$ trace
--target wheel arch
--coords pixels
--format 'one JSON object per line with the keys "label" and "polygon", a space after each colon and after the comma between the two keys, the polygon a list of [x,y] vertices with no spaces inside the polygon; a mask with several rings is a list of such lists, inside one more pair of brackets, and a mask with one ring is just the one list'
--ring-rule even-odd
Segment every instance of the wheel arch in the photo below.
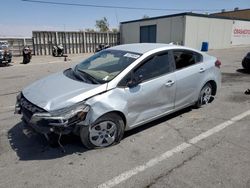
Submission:
{"label": "wheel arch", "polygon": [[[104,113],[88,126],[82,126],[80,129],[80,137],[83,144],[86,148],[90,149],[97,148],[101,148],[113,145],[119,143],[122,138],[123,138],[125,127],[126,125],[125,124],[126,120],[122,112],[118,111],[110,111],[105,113]],[[102,139],[102,143],[93,143],[93,139],[91,142],[91,138],[94,138],[90,135],[90,131],[95,125],[99,126],[98,124],[105,121],[112,121],[112,119],[114,120],[113,123],[116,124],[116,133],[115,131],[111,137],[110,133],[104,130],[100,130],[97,136],[99,138],[97,139]],[[108,133],[111,138],[112,136],[112,142],[111,140],[109,144],[106,139],[107,146],[103,142],[103,140],[108,137]],[[104,135],[105,133],[105,138],[104,137],[103,133]],[[102,132],[102,134],[99,133]],[[93,136],[96,137],[96,135]],[[119,124],[120,126],[117,125]],[[121,116],[121,120],[120,118]]]}
{"label": "wheel arch", "polygon": [[120,116],[122,119],[124,123],[124,128],[126,128],[127,121],[125,115],[120,111],[115,110],[107,112],[100,116],[100,117],[105,116],[105,115],[114,113]]}
{"label": "wheel arch", "polygon": [[212,87],[212,94],[213,96],[216,95],[217,91],[217,85],[215,81],[214,80],[210,80],[206,82],[203,86],[204,86],[208,83],[210,83]]}
{"label": "wheel arch", "polygon": [[116,110],[115,109],[105,110],[98,108],[91,108],[90,112],[87,115],[86,119],[83,121],[83,125],[90,125],[95,123],[99,118],[109,114],[115,114],[119,115],[122,119],[124,124],[124,128],[126,128],[127,124],[127,119],[125,115],[122,111]]}

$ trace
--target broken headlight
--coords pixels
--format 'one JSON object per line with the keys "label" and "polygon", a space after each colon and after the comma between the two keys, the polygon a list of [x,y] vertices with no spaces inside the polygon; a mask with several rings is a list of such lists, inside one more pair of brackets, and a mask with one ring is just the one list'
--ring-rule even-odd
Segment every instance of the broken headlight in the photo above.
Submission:
{"label": "broken headlight", "polygon": [[52,111],[49,113],[34,113],[30,121],[31,124],[36,124],[41,125],[39,124],[46,125],[56,126],[63,127],[67,127],[71,125],[79,122],[84,120],[90,108],[86,105],[82,103],[79,103],[72,106],[63,108],[58,110]]}

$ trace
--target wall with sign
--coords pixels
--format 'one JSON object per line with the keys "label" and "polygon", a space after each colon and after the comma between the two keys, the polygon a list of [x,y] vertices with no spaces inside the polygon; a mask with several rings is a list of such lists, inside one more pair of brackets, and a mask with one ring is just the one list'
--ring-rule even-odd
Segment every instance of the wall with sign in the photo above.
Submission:
{"label": "wall with sign", "polygon": [[248,21],[234,21],[233,24],[232,31],[231,42],[232,40],[232,45],[239,45],[246,44],[250,44],[250,22]]}

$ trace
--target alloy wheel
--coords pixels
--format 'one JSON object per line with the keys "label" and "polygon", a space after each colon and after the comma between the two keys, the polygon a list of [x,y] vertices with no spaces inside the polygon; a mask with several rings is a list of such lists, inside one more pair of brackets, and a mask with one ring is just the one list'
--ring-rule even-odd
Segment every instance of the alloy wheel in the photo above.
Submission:
{"label": "alloy wheel", "polygon": [[117,126],[114,122],[110,121],[104,121],[92,126],[89,130],[89,139],[92,144],[98,147],[103,147],[111,145],[115,142],[116,137],[117,133]]}
{"label": "alloy wheel", "polygon": [[203,88],[203,93],[202,94],[201,101],[202,103],[200,104],[208,104],[210,101],[212,97],[212,89],[209,84],[208,86],[207,84],[207,86]]}

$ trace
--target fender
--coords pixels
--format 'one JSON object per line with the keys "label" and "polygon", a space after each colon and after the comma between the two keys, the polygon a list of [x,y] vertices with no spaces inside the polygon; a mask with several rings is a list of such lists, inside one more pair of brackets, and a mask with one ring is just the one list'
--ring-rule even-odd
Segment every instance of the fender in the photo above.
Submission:
{"label": "fender", "polygon": [[105,114],[110,112],[117,111],[121,113],[126,117],[126,115],[128,112],[126,99],[123,98],[127,96],[124,96],[120,89],[115,88],[113,89],[107,91],[107,92],[96,95],[90,98],[86,101],[86,104],[90,106],[90,110],[87,115],[85,121],[84,119],[83,125],[90,125],[94,123],[98,118]]}

